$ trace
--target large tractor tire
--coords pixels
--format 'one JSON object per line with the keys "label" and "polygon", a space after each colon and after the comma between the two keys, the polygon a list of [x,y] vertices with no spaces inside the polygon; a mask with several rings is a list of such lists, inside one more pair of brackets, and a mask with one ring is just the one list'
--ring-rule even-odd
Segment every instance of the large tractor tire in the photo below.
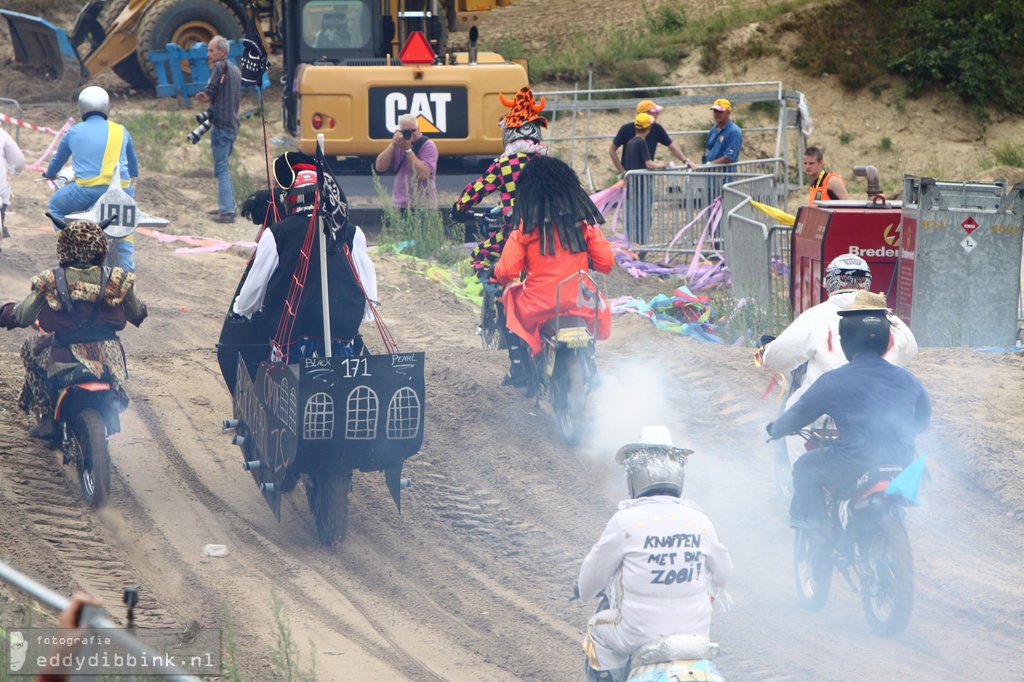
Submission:
{"label": "large tractor tire", "polygon": [[[215,35],[221,35],[230,40],[239,40],[243,35],[245,19],[226,3],[219,0],[159,0],[147,9],[140,23],[136,51],[136,57],[146,78],[154,86],[158,81],[155,66],[148,57],[149,50],[162,50],[170,42],[186,49],[197,43],[208,43]],[[186,74],[190,73],[189,63],[183,62],[182,67]]]}

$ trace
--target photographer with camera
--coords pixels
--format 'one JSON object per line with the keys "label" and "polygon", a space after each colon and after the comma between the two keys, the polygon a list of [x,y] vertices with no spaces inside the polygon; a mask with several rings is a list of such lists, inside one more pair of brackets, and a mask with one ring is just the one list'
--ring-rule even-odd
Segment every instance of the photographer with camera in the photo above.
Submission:
{"label": "photographer with camera", "polygon": [[211,104],[207,111],[212,129],[210,138],[218,187],[218,208],[208,212],[214,221],[220,223],[234,223],[236,208],[229,166],[229,160],[239,129],[238,113],[241,93],[241,77],[239,69],[228,58],[228,40],[219,35],[210,40],[207,52],[208,60],[212,62],[210,79],[204,89],[195,95],[198,101]]}
{"label": "photographer with camera", "polygon": [[410,114],[403,114],[398,121],[398,127],[391,142],[378,156],[375,161],[375,169],[377,173],[394,172],[393,201],[395,206],[404,212],[409,209],[437,209],[436,186],[436,175],[438,156],[436,145],[419,131],[417,118]]}

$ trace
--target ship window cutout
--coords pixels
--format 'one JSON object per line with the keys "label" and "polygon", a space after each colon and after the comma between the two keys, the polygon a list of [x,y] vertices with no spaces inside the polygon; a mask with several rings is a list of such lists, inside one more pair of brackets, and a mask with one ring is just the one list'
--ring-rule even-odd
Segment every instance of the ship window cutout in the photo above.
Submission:
{"label": "ship window cutout", "polygon": [[376,440],[379,402],[377,394],[367,386],[357,386],[348,395],[346,411],[346,423],[345,438],[352,440]]}
{"label": "ship window cutout", "polygon": [[303,423],[303,440],[329,440],[333,438],[334,424],[334,400],[330,394],[323,392],[318,392],[311,396],[305,403]]}
{"label": "ship window cutout", "polygon": [[411,439],[416,437],[419,433],[421,418],[421,406],[419,397],[411,388],[403,387],[393,395],[388,407],[386,430],[388,439]]}

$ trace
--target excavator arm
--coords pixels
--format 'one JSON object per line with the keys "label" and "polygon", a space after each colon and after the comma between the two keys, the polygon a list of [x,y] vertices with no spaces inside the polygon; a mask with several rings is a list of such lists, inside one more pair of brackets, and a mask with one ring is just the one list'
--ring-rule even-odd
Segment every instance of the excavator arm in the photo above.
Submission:
{"label": "excavator arm", "polygon": [[[248,16],[245,0],[91,0],[80,12],[70,33],[42,18],[0,9],[8,24],[14,47],[16,61],[39,69],[54,85],[54,91],[72,91],[85,80],[111,69],[131,85],[141,88],[151,87],[157,81],[155,68],[148,56],[149,51],[163,49],[168,42],[187,48],[198,42],[207,42],[218,33],[230,39],[240,39]],[[274,0],[257,0],[254,4],[258,18],[273,18]],[[104,23],[100,18],[101,13],[108,17]]]}

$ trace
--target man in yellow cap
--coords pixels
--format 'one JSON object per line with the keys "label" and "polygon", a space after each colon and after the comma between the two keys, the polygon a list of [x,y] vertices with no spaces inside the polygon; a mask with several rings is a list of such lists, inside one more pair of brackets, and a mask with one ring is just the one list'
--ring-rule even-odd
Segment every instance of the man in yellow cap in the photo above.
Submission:
{"label": "man in yellow cap", "polygon": [[[663,127],[655,121],[658,115],[664,108],[650,100],[642,100],[637,106],[637,114],[648,114],[654,121],[650,127],[650,133],[646,139],[650,159],[654,159],[656,150],[659,143],[667,147],[675,157],[692,169],[696,168],[696,164],[689,160],[686,156],[672,140]],[[629,122],[620,127],[609,148],[609,155],[617,171],[621,173],[627,170],[619,156],[618,149],[625,146],[636,135],[634,122]]]}
{"label": "man in yellow cap", "polygon": [[[666,162],[653,160],[648,143],[654,124],[654,116],[648,113],[638,113],[633,122],[634,136],[626,144],[623,150],[622,163],[623,170],[664,170],[667,166]],[[625,221],[627,234],[631,244],[642,245],[647,243],[653,203],[653,197],[648,182],[650,178],[641,176],[636,180],[640,183],[634,187],[640,190],[629,196],[625,209]]]}
{"label": "man in yellow cap", "polygon": [[739,126],[730,120],[732,108],[730,101],[723,98],[715,100],[712,108],[715,125],[709,131],[706,141],[703,163],[729,165],[738,161],[742,143],[742,132]]}

